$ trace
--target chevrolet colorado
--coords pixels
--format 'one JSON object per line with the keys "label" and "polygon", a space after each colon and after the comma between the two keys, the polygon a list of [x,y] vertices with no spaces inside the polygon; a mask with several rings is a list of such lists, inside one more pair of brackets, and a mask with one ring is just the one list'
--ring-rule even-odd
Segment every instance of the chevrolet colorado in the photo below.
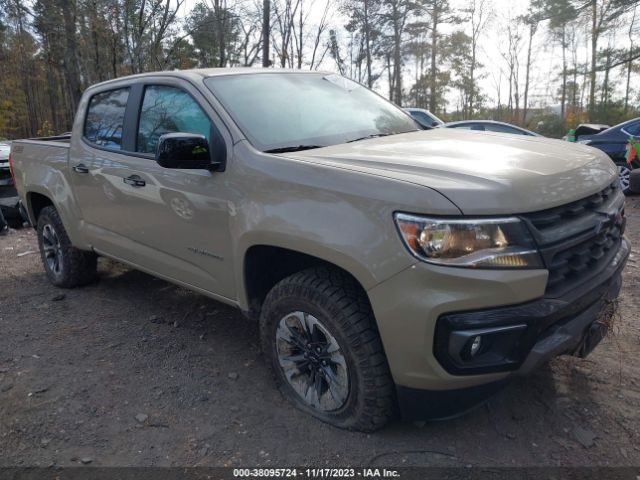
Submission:
{"label": "chevrolet colorado", "polygon": [[281,392],[298,408],[332,425],[365,431],[380,429],[398,410],[407,418],[446,418],[475,406],[513,378],[560,354],[587,355],[606,333],[606,312],[615,304],[630,246],[625,237],[624,199],[613,163],[599,150],[550,139],[448,129],[420,130],[406,113],[359,84],[334,74],[279,70],[211,69],[143,74],[105,82],[88,89],[82,97],[70,137],[14,141],[11,156],[15,183],[37,233],[45,273],[54,285],[67,288],[86,284],[96,278],[96,256],[107,256],[236,307],[259,321],[260,341]]}

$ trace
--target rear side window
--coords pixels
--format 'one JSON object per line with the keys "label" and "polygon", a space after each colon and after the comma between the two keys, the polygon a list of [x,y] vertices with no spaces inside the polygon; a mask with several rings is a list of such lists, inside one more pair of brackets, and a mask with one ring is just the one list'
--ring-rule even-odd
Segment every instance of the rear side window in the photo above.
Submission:
{"label": "rear side window", "polygon": [[146,86],[140,113],[139,125],[137,135],[137,152],[155,154],[160,135],[175,132],[202,134],[211,142],[212,124],[206,114],[192,97],[186,92],[177,88],[166,86]]}
{"label": "rear side window", "polygon": [[435,120],[423,112],[419,111],[411,111],[410,113],[418,122],[424,126],[430,127],[434,125],[433,124]]}
{"label": "rear side window", "polygon": [[129,88],[123,88],[97,94],[92,97],[90,101],[85,122],[84,135],[86,139],[95,144],[109,149],[122,150],[123,130],[123,126],[127,101],[129,93]]}
{"label": "rear side window", "polygon": [[634,124],[632,124],[628,126],[628,127],[624,129],[631,135],[636,136],[640,136],[640,122]]}

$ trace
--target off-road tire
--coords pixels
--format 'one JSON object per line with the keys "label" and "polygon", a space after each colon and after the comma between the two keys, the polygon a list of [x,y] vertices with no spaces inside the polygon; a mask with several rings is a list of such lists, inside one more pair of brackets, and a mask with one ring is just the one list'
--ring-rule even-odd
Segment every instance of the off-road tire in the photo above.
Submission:
{"label": "off-road tire", "polygon": [[[37,237],[42,261],[47,277],[53,285],[64,288],[71,288],[88,284],[95,280],[97,268],[97,254],[77,249],[72,244],[55,207],[49,206],[42,209],[37,220]],[[54,232],[59,242],[59,271],[55,272],[48,262],[45,250],[45,245],[44,231],[47,227]]]}
{"label": "off-road tire", "polygon": [[[369,432],[382,428],[396,413],[395,389],[372,310],[364,291],[350,276],[336,269],[322,267],[309,269],[292,275],[279,282],[268,294],[261,310],[260,322],[261,349],[270,362],[274,372],[277,385],[284,396],[299,409],[327,423],[343,429]],[[305,312],[316,317],[337,341],[348,368],[349,388],[345,403],[341,408],[328,412],[315,408],[303,399],[289,383],[279,362],[276,341],[276,334],[279,322],[293,311]]]}

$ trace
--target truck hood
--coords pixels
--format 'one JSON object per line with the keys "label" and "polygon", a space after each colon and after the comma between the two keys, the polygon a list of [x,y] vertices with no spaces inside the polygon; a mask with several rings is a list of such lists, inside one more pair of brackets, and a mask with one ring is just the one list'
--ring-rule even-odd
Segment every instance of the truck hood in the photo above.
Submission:
{"label": "truck hood", "polygon": [[464,131],[452,129],[434,129],[371,139],[288,154],[288,157],[340,167],[418,184],[436,190],[448,198],[465,214],[505,214],[522,213],[547,209],[586,197],[603,189],[616,179],[617,172],[612,161],[601,151],[590,147],[552,139],[495,133]]}

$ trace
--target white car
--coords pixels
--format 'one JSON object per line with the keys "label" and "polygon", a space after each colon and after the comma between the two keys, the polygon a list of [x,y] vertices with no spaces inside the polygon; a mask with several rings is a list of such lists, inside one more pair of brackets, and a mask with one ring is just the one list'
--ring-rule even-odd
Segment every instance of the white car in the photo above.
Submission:
{"label": "white car", "polygon": [[0,141],[0,208],[5,218],[10,224],[17,225],[22,224],[22,218],[20,212],[20,204],[18,195],[10,172],[9,159],[10,148],[11,146],[10,142]]}

